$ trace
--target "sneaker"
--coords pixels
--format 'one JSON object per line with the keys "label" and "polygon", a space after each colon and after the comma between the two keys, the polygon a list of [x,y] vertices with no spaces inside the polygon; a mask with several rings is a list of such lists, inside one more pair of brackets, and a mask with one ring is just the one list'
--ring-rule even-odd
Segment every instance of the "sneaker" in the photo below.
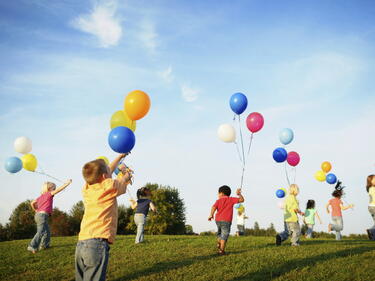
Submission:
{"label": "sneaker", "polygon": [[276,243],[275,241],[276,245],[276,246],[280,246],[282,242],[281,236],[278,234],[276,236]]}
{"label": "sneaker", "polygon": [[29,247],[28,245],[27,250],[33,253],[34,255],[36,252],[36,250],[30,246]]}
{"label": "sneaker", "polygon": [[328,224],[328,232],[331,232],[332,230],[332,224]]}
{"label": "sneaker", "polygon": [[290,245],[294,247],[295,246],[299,247],[301,245],[297,243],[292,244]]}

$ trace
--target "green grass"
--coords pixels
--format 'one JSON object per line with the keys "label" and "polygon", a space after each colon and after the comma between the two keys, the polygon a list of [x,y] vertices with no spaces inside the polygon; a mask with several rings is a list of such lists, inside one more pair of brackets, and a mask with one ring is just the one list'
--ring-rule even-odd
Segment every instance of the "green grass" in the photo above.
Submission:
{"label": "green grass", "polygon": [[[274,239],[270,237],[230,237],[226,256],[216,256],[215,238],[211,236],[146,236],[147,242],[141,245],[134,245],[134,236],[117,236],[115,244],[111,247],[109,265],[106,280],[238,280],[340,280],[375,280],[375,243],[367,240],[348,240],[338,241],[323,239],[303,240],[301,247],[291,247],[287,242],[279,247],[274,246]],[[74,255],[77,237],[52,237],[52,248],[33,254],[25,251],[29,240],[23,240],[4,242],[0,242],[0,280],[74,280]]]}

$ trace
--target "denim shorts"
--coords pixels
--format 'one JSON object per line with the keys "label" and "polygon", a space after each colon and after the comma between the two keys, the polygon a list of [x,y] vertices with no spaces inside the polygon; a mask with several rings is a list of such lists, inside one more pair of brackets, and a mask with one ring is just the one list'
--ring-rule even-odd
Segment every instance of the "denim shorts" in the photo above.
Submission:
{"label": "denim shorts", "polygon": [[228,240],[229,234],[230,234],[231,222],[221,221],[216,221],[216,224],[218,228],[217,237],[221,240]]}

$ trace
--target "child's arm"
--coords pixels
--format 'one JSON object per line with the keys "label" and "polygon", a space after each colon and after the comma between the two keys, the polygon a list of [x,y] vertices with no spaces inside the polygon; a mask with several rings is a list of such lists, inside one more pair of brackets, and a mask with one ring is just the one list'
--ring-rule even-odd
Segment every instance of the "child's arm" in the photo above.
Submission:
{"label": "child's arm", "polygon": [[330,214],[330,210],[329,209],[330,203],[327,203],[326,206],[326,210],[328,214]]}
{"label": "child's arm", "polygon": [[121,154],[117,156],[109,166],[110,170],[110,171],[111,176],[112,174],[118,165],[121,160],[126,157],[129,153],[124,153],[126,154]]}
{"label": "child's arm", "polygon": [[152,201],[150,204],[150,207],[153,212],[157,212],[157,210],[154,204],[153,203]]}
{"label": "child's arm", "polygon": [[346,210],[350,208],[353,208],[355,206],[352,204],[347,205],[349,206],[343,206],[343,204],[340,204],[341,211],[342,210]]}
{"label": "child's arm", "polygon": [[137,206],[137,202],[133,199],[130,199],[131,204],[131,208],[134,210]]}
{"label": "child's arm", "polygon": [[72,183],[72,180],[71,179],[69,180],[64,184],[61,186],[57,188],[53,191],[51,191],[51,195],[53,196],[57,194],[63,190]]}
{"label": "child's arm", "polygon": [[209,214],[208,220],[210,221],[214,218],[214,214],[217,209],[214,205],[211,209],[210,216]]}
{"label": "child's arm", "polygon": [[36,213],[37,205],[36,207],[37,203],[36,200],[33,200],[33,202],[32,200],[30,204],[32,208]]}
{"label": "child's arm", "polygon": [[318,212],[316,210],[315,215],[318,219],[320,223],[321,225],[322,223],[322,221],[319,215],[318,216]]}
{"label": "child's arm", "polygon": [[240,187],[236,192],[239,197],[239,199],[238,203],[243,203],[245,201],[243,196],[242,195]]}
{"label": "child's arm", "polygon": [[122,194],[126,193],[127,187],[130,182],[131,184],[132,177],[131,173],[129,171],[123,172],[125,171],[122,171],[124,175],[123,176],[118,182],[119,182],[117,197],[118,196]]}

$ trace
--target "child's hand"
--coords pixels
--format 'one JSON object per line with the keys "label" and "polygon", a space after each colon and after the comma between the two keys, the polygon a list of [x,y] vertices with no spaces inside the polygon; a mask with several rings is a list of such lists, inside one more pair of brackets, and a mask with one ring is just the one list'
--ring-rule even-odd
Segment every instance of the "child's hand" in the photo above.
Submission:
{"label": "child's hand", "polygon": [[236,193],[239,197],[241,194],[241,188],[239,188],[236,190]]}
{"label": "child's hand", "polygon": [[208,221],[211,221],[213,218],[213,216],[209,216],[208,219]]}
{"label": "child's hand", "polygon": [[129,199],[129,200],[131,203],[135,203],[137,202],[133,199]]}
{"label": "child's hand", "polygon": [[350,208],[354,209],[352,208],[354,208],[354,204],[350,204]]}

